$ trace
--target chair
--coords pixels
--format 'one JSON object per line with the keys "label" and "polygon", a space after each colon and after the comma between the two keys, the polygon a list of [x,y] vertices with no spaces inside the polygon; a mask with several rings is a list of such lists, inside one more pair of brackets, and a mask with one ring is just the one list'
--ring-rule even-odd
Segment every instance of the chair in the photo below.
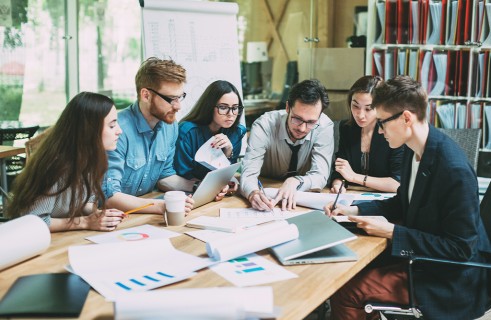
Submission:
{"label": "chair", "polygon": [[479,156],[479,147],[481,139],[481,129],[447,129],[439,128],[439,130],[446,134],[451,138],[463,149],[475,171],[477,171],[478,160]]}
{"label": "chair", "polygon": [[[30,139],[36,132],[40,128],[37,124],[36,126],[16,127],[12,127],[0,128],[0,144],[5,145],[12,145],[15,140],[21,140]],[[25,157],[18,156],[14,156],[6,160],[6,171],[7,177],[14,177],[24,168],[25,162]]]}
{"label": "chair", "polygon": [[29,161],[30,157],[32,157],[33,152],[36,151],[39,146],[44,139],[51,130],[51,128],[47,128],[47,129],[25,142],[26,154],[26,161]]}
{"label": "chair", "polygon": [[[408,281],[409,305],[405,306],[397,305],[391,305],[380,303],[368,302],[365,306],[366,313],[379,312],[383,314],[388,320],[412,319],[417,318],[423,318],[423,314],[415,304],[413,275],[412,271],[414,265],[420,261],[468,266],[484,268],[488,269],[488,274],[491,280],[491,263],[464,262],[437,258],[418,256],[413,256],[408,261]],[[491,183],[488,187],[480,205],[480,214],[488,236],[491,240]],[[491,310],[491,297],[488,297],[488,314]],[[488,283],[488,293],[491,294],[491,283]]]}

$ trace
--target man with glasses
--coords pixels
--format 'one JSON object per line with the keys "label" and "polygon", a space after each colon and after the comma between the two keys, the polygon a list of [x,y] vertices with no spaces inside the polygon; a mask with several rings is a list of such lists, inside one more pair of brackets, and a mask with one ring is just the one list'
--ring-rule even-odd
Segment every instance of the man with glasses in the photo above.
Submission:
{"label": "man with glasses", "polygon": [[[254,209],[261,210],[271,210],[276,204],[281,203],[282,210],[290,210],[296,208],[296,191],[319,190],[325,187],[328,178],[334,146],[333,131],[333,123],[322,111],[328,107],[329,102],[326,88],[317,80],[304,80],[291,88],[285,109],[266,113],[256,120],[252,127],[245,156],[243,161],[240,187],[242,195],[248,199]],[[269,199],[262,190],[258,175],[276,179],[285,179],[275,198]]]}
{"label": "man with glasses", "polygon": [[[409,301],[407,286],[408,281],[407,261],[399,259],[416,255],[462,261],[483,262],[486,254],[491,253],[491,246],[479,214],[478,185],[476,175],[465,154],[453,140],[429,124],[426,119],[427,93],[419,83],[407,76],[397,76],[376,88],[372,104],[376,111],[379,128],[392,149],[406,144],[401,171],[401,183],[396,195],[391,199],[366,203],[348,207],[339,205],[333,211],[331,203],[324,209],[328,215],[344,214],[369,234],[391,240],[389,250],[394,259],[387,259],[383,265],[365,269],[351,280],[331,298],[331,319],[365,319],[364,305],[368,301],[407,305]],[[414,281],[415,300],[425,319],[475,319],[483,314],[487,298],[486,285],[488,281],[485,269],[424,262],[415,265]],[[362,215],[384,215],[389,221],[370,218]]]}
{"label": "man with glasses", "polygon": [[[148,204],[154,203],[138,212],[147,213],[164,213],[165,205],[163,200],[155,199],[145,199],[137,197],[152,191],[157,186],[161,191],[176,190],[192,190],[194,182],[177,176],[173,166],[176,141],[178,137],[178,127],[175,114],[181,109],[180,103],[187,96],[183,89],[186,78],[186,72],[184,68],[171,60],[163,60],[152,57],[143,62],[138,71],[135,78],[137,93],[137,101],[127,108],[118,113],[118,121],[123,131],[118,141],[116,150],[108,153],[108,169],[103,184],[103,190],[107,198],[107,206],[117,208],[123,211]],[[193,200],[188,197],[185,210],[189,212],[192,208]]]}

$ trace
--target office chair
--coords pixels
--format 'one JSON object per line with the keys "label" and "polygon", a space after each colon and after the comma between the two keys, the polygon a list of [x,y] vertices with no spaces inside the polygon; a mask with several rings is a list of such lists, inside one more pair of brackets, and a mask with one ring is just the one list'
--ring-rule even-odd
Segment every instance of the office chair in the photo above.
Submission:
{"label": "office chair", "polygon": [[[408,261],[408,281],[409,305],[391,305],[378,302],[368,302],[365,306],[365,313],[379,312],[384,315],[386,319],[391,320],[414,319],[414,318],[423,319],[424,316],[421,311],[415,303],[414,292],[413,271],[413,265],[421,261],[457,265],[478,267],[488,269],[488,282],[491,278],[491,262],[482,263],[472,262],[464,262],[437,258],[418,256],[412,256]],[[480,205],[480,213],[487,235],[491,240],[491,185],[490,183]],[[487,310],[489,311],[491,307],[491,297],[488,297],[488,306]],[[488,294],[491,294],[491,283],[488,283]]]}
{"label": "office chair", "polygon": [[451,138],[463,149],[475,171],[477,171],[478,162],[479,154],[479,147],[481,139],[481,129],[474,128],[470,129],[447,129],[439,128],[439,130],[447,135]]}

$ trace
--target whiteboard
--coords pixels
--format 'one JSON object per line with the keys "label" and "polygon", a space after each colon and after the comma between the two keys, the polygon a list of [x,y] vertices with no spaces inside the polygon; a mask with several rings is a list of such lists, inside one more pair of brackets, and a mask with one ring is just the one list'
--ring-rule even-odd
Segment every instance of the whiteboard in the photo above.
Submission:
{"label": "whiteboard", "polygon": [[[198,1],[168,0],[141,0],[142,11],[143,54],[145,59],[152,56],[164,59],[172,59],[186,69],[187,81],[185,88],[187,95],[181,104],[182,109],[177,114],[179,120],[189,112],[209,84],[216,80],[226,80],[232,83],[239,91],[242,98],[239,49],[237,30],[237,21],[238,5],[234,3],[229,3]],[[244,114],[241,121],[244,122]]]}

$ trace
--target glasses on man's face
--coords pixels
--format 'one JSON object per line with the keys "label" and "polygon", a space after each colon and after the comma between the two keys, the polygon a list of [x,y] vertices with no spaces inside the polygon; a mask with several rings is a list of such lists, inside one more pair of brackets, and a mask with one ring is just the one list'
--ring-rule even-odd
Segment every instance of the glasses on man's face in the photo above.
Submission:
{"label": "glasses on man's face", "polygon": [[384,130],[384,124],[390,121],[394,120],[398,118],[402,115],[404,111],[402,111],[398,113],[383,120],[377,119],[377,123],[380,128],[380,129]]}
{"label": "glasses on man's face", "polygon": [[305,123],[308,129],[312,130],[318,127],[319,125],[318,121],[314,120],[308,121],[306,121],[302,119],[292,115],[290,118],[291,123],[296,126],[300,126],[304,124]]}
{"label": "glasses on man's face", "polygon": [[220,105],[222,104],[215,106],[217,108],[218,112],[218,114],[223,115],[227,115],[231,112],[234,116],[235,115],[241,114],[244,108],[243,106],[235,105],[231,106],[225,105]]}
{"label": "glasses on man's face", "polygon": [[168,103],[172,105],[177,104],[175,103],[183,101],[186,96],[186,95],[185,91],[181,96],[173,97],[166,96],[161,94],[154,90],[150,88],[145,88],[148,90],[154,93],[164,100]]}

